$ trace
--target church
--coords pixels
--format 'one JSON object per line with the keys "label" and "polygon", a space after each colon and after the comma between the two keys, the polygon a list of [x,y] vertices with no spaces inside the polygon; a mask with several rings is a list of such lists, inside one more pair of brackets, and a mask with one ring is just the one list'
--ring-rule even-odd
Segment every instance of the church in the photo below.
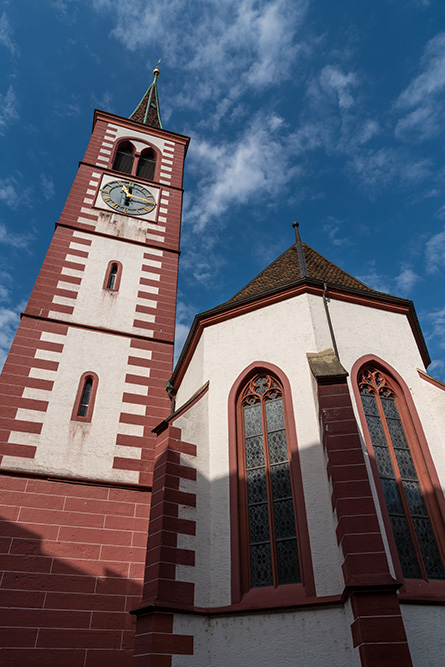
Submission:
{"label": "church", "polygon": [[172,368],[184,168],[189,138],[162,128],[155,68],[153,82],[129,119],[96,109],[90,138],[1,375],[0,487],[1,491],[1,667],[407,667],[440,667],[444,664],[445,546],[445,385],[428,374],[429,356],[412,301],[373,290],[301,241],[297,222],[289,230],[290,247],[228,301],[196,316],[177,364]]}

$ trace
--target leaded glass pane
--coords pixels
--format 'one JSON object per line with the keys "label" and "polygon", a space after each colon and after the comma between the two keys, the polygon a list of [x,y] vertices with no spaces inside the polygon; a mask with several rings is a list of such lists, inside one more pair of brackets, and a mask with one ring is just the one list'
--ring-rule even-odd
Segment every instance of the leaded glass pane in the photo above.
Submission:
{"label": "leaded glass pane", "polygon": [[271,464],[289,460],[287,445],[286,432],[285,430],[280,430],[268,434],[268,439],[270,462]]}
{"label": "leaded glass pane", "polygon": [[374,446],[374,452],[378,470],[380,475],[384,477],[395,478],[395,475],[388,448],[386,447],[382,447]]}
{"label": "leaded glass pane", "polygon": [[409,479],[418,480],[417,475],[413,460],[410,451],[406,449],[395,449],[395,453],[401,477],[404,479]]}
{"label": "leaded glass pane", "polygon": [[264,394],[268,387],[268,381],[266,377],[262,376],[260,376],[255,380],[254,384],[256,393],[260,395]]}
{"label": "leaded glass pane", "polygon": [[376,417],[367,415],[366,418],[371,439],[373,445],[387,446],[387,442],[385,436],[381,422],[381,420],[379,416]]}
{"label": "leaded glass pane", "polygon": [[376,400],[374,395],[368,392],[368,390],[363,389],[361,392],[361,397],[363,405],[364,410],[366,415],[371,415],[378,416],[378,410]]}
{"label": "leaded glass pane", "polygon": [[390,396],[387,397],[381,396],[380,397],[384,413],[387,418],[400,419],[397,407],[395,401],[394,397]]}
{"label": "leaded glass pane", "polygon": [[389,479],[381,478],[382,485],[385,499],[388,510],[389,513],[404,514],[404,511],[397,483],[395,479]]}
{"label": "leaded glass pane", "polygon": [[296,538],[277,542],[278,579],[280,584],[296,583],[301,581],[299,565],[298,546]]}
{"label": "leaded glass pane", "polygon": [[250,542],[252,544],[257,543],[268,542],[270,538],[268,505],[264,504],[262,505],[255,505],[249,508],[249,520]]}
{"label": "leaded glass pane", "polygon": [[285,425],[282,398],[280,397],[274,400],[267,400],[265,404],[267,427],[268,432],[285,429]]}
{"label": "leaded glass pane", "polygon": [[248,405],[244,406],[244,417],[245,437],[247,438],[258,435],[262,435],[261,405],[258,403],[254,405]]}
{"label": "leaded glass pane", "polygon": [[402,570],[404,577],[411,578],[421,578],[421,575],[416,555],[409,530],[406,518],[405,516],[390,516],[391,523]]}
{"label": "leaded glass pane", "polygon": [[276,500],[283,498],[287,498],[292,496],[292,489],[290,475],[289,465],[286,461],[286,463],[271,466],[270,470],[271,474],[272,491],[273,499]]}
{"label": "leaded glass pane", "polygon": [[296,532],[295,525],[295,521],[292,498],[288,500],[280,500],[273,503],[274,511],[275,535],[277,540],[290,537],[295,537]]}
{"label": "leaded glass pane", "polygon": [[418,481],[403,481],[403,486],[409,507],[410,511],[412,515],[423,516],[429,516],[425,505],[422,491],[420,485]]}
{"label": "leaded glass pane", "polygon": [[246,464],[247,470],[251,468],[265,465],[264,456],[264,447],[263,436],[259,435],[251,438],[246,438],[245,442],[246,456]]}
{"label": "leaded glass pane", "polygon": [[254,469],[247,471],[248,504],[251,505],[256,503],[267,502],[266,470],[263,467],[258,469]]}
{"label": "leaded glass pane", "polygon": [[429,578],[436,579],[445,579],[445,571],[431,524],[428,516],[423,518],[413,518],[416,535],[419,542],[425,567]]}
{"label": "leaded glass pane", "polygon": [[273,585],[272,563],[270,543],[265,544],[255,545],[250,547],[251,579],[251,587],[259,587]]}
{"label": "leaded glass pane", "polygon": [[398,420],[388,419],[387,421],[390,434],[392,442],[394,447],[405,448],[409,448],[401,422]]}

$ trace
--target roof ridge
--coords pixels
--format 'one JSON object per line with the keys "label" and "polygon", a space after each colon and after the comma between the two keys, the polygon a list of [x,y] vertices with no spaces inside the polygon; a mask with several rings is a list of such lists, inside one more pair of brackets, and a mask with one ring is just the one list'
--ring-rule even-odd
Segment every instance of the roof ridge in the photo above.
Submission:
{"label": "roof ridge", "polygon": [[302,242],[303,247],[307,247],[314,253],[337,269],[344,274],[346,274],[348,277],[364,286],[367,290],[371,290],[377,292],[376,290],[354,276],[350,273],[327,258],[306,243]]}

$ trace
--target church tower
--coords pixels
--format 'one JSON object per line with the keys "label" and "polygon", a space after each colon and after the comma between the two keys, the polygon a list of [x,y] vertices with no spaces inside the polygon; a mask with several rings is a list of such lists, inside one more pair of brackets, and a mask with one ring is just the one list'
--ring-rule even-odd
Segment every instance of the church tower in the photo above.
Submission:
{"label": "church tower", "polygon": [[7,611],[1,623],[17,629],[8,631],[3,665],[131,665],[133,627],[127,611],[139,601],[143,574],[154,451],[153,427],[171,410],[165,387],[172,369],[182,198],[183,165],[189,139],[162,128],[157,88],[158,69],[154,70],[154,81],[129,119],[95,110],[91,138],[79,168],[1,375],[0,469],[3,511],[3,562],[2,599]]}

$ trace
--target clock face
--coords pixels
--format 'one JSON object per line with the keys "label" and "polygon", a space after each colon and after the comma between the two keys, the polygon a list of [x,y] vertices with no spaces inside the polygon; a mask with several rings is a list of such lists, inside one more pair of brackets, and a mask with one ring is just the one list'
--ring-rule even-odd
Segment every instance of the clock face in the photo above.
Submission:
{"label": "clock face", "polygon": [[101,190],[101,195],[104,202],[112,209],[120,213],[134,215],[140,215],[147,214],[155,208],[156,202],[150,191],[146,188],[132,181],[122,180],[115,180],[107,183]]}

